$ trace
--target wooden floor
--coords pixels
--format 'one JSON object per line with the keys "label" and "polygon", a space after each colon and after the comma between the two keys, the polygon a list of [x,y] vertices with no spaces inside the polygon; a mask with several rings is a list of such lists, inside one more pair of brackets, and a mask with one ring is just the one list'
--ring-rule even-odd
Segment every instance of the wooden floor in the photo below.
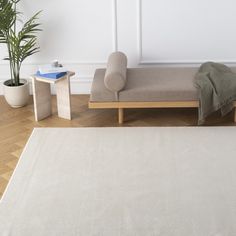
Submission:
{"label": "wooden floor", "polygon": [[[61,119],[57,117],[56,108],[56,101],[55,97],[52,98],[53,108],[53,116],[40,122],[35,122],[34,117],[32,101],[32,97],[28,106],[18,109],[14,109],[9,107],[2,96],[0,96],[0,198],[3,193],[12,174],[23,149],[34,127],[115,127],[120,126],[117,122],[117,110],[88,110],[88,95],[77,95],[72,97],[72,121]],[[125,122],[122,126],[132,127],[149,126],[196,126],[197,122],[197,109],[130,109],[125,111]],[[223,118],[220,118],[218,114],[214,114],[207,122],[206,125],[223,126],[234,126],[232,113]]]}

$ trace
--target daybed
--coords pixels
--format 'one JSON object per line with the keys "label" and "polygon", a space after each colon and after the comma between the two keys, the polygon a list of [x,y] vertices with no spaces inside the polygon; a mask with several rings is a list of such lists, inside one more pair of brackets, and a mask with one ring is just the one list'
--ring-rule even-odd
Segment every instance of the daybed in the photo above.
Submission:
{"label": "daybed", "polygon": [[[122,124],[124,120],[124,109],[131,108],[199,108],[199,97],[198,92],[194,85],[194,77],[199,68],[193,67],[159,67],[137,68],[127,68],[127,58],[122,52],[116,52],[109,57],[107,69],[97,69],[95,73],[94,79],[92,84],[91,93],[89,104],[89,108],[100,109],[118,109],[118,119],[120,124]],[[236,121],[236,112],[235,114],[235,123]]]}

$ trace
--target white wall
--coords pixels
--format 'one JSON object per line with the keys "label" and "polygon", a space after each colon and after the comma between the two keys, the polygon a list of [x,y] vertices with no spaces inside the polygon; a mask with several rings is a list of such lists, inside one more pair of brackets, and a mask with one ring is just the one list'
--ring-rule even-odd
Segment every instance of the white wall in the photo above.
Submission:
{"label": "white wall", "polygon": [[[129,58],[129,66],[143,66],[157,64],[171,65],[176,64],[180,65],[191,64],[197,65],[202,62],[208,60],[220,61],[234,65],[236,61],[236,34],[233,29],[236,21],[236,16],[235,12],[236,4],[235,0],[143,0],[68,0],[42,0],[38,1],[22,0],[20,7],[27,17],[39,10],[43,10],[41,18],[43,31],[40,35],[39,41],[42,51],[25,62],[22,71],[22,77],[28,77],[37,70],[37,65],[47,63],[55,59],[60,60],[68,69],[76,71],[76,75],[72,80],[72,93],[88,93],[92,81],[94,70],[99,67],[103,67],[110,52],[117,50],[125,51]],[[1,60],[0,65],[0,82],[9,78],[8,65]],[[6,54],[1,46],[0,51],[1,59]]]}

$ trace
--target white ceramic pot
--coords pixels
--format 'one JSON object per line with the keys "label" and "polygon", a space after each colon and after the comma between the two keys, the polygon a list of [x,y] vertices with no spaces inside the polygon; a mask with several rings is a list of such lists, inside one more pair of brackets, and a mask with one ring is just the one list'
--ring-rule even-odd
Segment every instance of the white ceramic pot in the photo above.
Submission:
{"label": "white ceramic pot", "polygon": [[4,95],[7,102],[11,107],[16,108],[22,107],[26,105],[27,105],[29,98],[29,84],[28,80],[22,79],[21,78],[20,83],[23,85],[17,86],[10,86],[11,82],[11,80],[8,80],[4,82]]}

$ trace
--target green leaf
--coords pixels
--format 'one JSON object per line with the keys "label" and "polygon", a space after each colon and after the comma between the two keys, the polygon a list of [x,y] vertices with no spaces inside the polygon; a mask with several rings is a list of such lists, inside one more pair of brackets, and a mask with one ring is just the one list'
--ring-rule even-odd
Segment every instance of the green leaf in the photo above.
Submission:
{"label": "green leaf", "polygon": [[37,45],[37,33],[42,30],[40,29],[41,24],[37,22],[40,12],[38,12],[34,15],[27,21],[23,24],[22,28],[18,31],[16,29],[16,21],[19,21],[21,13],[16,10],[16,4],[21,0],[0,0],[0,44],[6,44],[8,49],[8,56],[4,60],[10,61],[11,73],[16,85],[19,81],[19,77],[21,65],[24,60],[28,57],[40,51]]}

